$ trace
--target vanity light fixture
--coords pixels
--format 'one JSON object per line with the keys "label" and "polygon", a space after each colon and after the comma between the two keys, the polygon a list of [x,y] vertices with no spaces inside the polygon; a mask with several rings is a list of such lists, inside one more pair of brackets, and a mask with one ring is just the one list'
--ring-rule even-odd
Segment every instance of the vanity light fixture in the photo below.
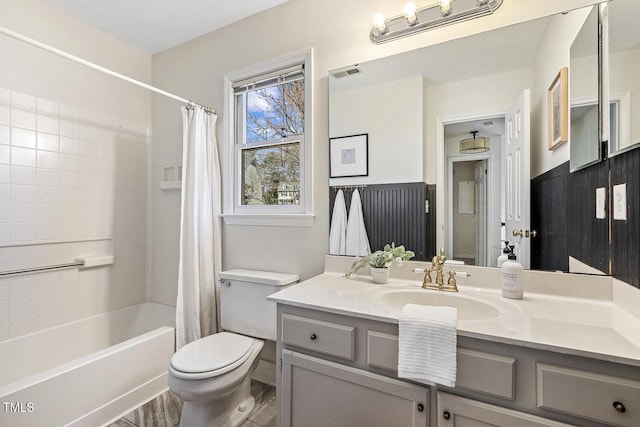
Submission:
{"label": "vanity light fixture", "polygon": [[420,9],[412,2],[406,4],[401,15],[386,19],[382,13],[375,13],[374,18],[374,25],[370,32],[370,38],[373,43],[379,44],[394,40],[427,30],[492,14],[502,4],[503,0],[441,0],[437,3]]}
{"label": "vanity light fixture", "polygon": [[490,149],[490,139],[485,137],[477,137],[478,131],[471,131],[472,137],[469,137],[460,141],[460,154],[469,154],[485,152]]}

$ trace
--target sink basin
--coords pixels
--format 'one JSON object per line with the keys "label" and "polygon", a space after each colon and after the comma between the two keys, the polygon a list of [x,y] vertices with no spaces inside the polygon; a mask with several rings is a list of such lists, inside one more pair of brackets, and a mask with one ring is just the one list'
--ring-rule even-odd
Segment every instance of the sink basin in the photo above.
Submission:
{"label": "sink basin", "polygon": [[404,305],[409,304],[413,304],[439,306],[449,306],[457,308],[458,312],[458,319],[463,320],[486,320],[497,318],[500,314],[498,310],[490,304],[458,294],[452,293],[445,293],[441,291],[437,291],[418,289],[404,290],[393,291],[383,294],[379,300],[381,304],[393,309],[401,310]]}

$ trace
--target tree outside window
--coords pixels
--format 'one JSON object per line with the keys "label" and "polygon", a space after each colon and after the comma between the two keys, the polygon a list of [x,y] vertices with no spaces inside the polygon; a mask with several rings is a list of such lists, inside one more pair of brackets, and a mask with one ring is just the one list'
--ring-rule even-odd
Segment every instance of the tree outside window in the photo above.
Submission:
{"label": "tree outside window", "polygon": [[296,205],[300,203],[300,144],[304,137],[304,108],[305,104],[304,85],[304,76],[291,81],[280,82],[253,90],[249,89],[240,94],[244,107],[244,146],[241,150],[242,156],[242,205]]}

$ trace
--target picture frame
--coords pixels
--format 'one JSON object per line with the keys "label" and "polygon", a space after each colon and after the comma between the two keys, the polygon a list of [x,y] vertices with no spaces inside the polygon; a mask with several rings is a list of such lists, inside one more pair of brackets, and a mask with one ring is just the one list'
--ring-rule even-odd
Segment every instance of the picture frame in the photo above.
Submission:
{"label": "picture frame", "polygon": [[568,141],[568,132],[569,122],[568,118],[569,114],[568,101],[568,67],[563,67],[558,73],[548,90],[548,149],[553,150],[562,144]]}
{"label": "picture frame", "polygon": [[368,176],[368,134],[361,134],[330,138],[330,151],[329,155],[330,159],[330,178],[355,177]]}

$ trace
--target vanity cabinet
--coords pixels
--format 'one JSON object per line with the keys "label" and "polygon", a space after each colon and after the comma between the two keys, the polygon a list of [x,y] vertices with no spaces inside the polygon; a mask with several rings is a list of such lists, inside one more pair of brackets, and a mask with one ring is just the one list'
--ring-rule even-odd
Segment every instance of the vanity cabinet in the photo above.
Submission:
{"label": "vanity cabinet", "polygon": [[640,426],[640,367],[529,347],[524,343],[497,342],[486,339],[458,336],[456,388],[417,384],[397,377],[398,349],[398,324],[278,303],[278,330],[277,351],[279,355],[278,389],[279,427],[322,426],[432,426],[441,427],[464,426],[559,426],[574,425],[593,427],[605,425],[620,426]]}

